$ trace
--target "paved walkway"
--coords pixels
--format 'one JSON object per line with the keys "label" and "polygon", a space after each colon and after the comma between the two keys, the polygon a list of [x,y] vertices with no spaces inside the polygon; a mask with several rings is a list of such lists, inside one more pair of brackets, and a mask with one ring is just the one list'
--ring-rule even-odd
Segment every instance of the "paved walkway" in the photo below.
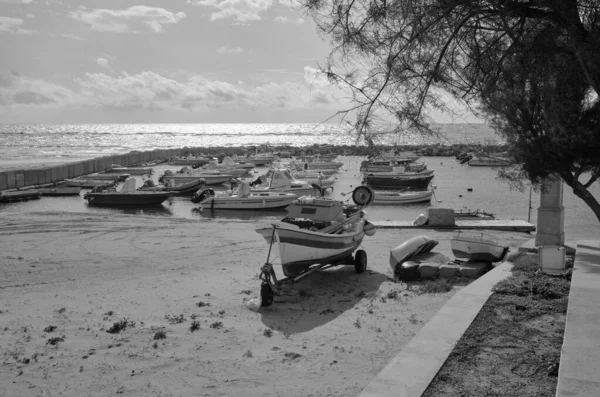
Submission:
{"label": "paved walkway", "polygon": [[600,396],[600,241],[579,241],[577,245],[566,320],[566,325],[559,369],[559,375],[556,397],[591,397]]}
{"label": "paved walkway", "polygon": [[457,292],[384,369],[373,379],[359,395],[359,397],[390,397],[394,396],[409,397],[420,397],[444,363],[461,337],[468,328],[490,296],[494,285],[511,274],[512,263],[505,262]]}

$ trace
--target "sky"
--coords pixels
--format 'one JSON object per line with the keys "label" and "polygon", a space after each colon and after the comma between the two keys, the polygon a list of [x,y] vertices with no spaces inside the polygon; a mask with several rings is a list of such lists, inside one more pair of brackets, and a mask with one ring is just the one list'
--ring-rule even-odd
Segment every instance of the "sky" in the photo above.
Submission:
{"label": "sky", "polygon": [[[0,0],[0,123],[226,123],[317,123],[326,121],[338,111],[350,107],[348,96],[328,82],[318,71],[319,65],[324,65],[329,51],[329,43],[318,35],[314,23],[293,0]],[[474,117],[458,109],[462,116],[433,115],[436,122],[477,122]],[[335,117],[329,122],[340,122]]]}

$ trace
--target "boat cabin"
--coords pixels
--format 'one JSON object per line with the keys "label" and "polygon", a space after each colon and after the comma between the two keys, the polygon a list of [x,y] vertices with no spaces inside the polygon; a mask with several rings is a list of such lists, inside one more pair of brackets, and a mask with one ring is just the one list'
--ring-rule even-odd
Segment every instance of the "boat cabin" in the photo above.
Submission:
{"label": "boat cabin", "polygon": [[288,217],[293,218],[300,218],[309,219],[316,222],[327,222],[336,221],[340,222],[344,220],[345,216],[343,202],[325,198],[306,196],[302,196],[293,202],[287,207]]}

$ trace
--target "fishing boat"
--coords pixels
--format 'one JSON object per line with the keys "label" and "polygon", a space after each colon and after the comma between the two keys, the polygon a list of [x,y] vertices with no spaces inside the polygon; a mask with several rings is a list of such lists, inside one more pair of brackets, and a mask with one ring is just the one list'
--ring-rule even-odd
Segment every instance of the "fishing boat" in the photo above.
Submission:
{"label": "fishing boat", "polygon": [[0,192],[0,202],[9,202],[22,201],[34,199],[38,199],[41,197],[41,193],[37,190],[31,189],[28,190],[4,191]]}
{"label": "fishing boat", "polygon": [[454,213],[455,220],[494,220],[496,216],[492,213],[486,212],[480,209],[472,210],[466,209],[462,209],[458,211],[455,210]]}
{"label": "fishing boat", "polygon": [[365,173],[378,172],[417,172],[426,170],[428,168],[424,162],[418,163],[412,160],[402,159],[381,159],[377,160],[362,161],[360,170]]}
{"label": "fishing boat", "polygon": [[327,161],[315,161],[306,163],[307,165],[307,170],[338,170],[345,164],[341,162]]}
{"label": "fishing boat", "polygon": [[116,182],[112,180],[83,179],[77,178],[73,178],[69,179],[65,179],[65,185],[71,187],[89,188],[93,188],[98,186],[103,187],[107,187],[114,186]]}
{"label": "fishing boat", "polygon": [[173,179],[168,180],[167,182],[162,185],[156,185],[153,180],[149,179],[144,181],[144,184],[137,190],[144,191],[151,191],[168,192],[174,194],[183,195],[181,194],[195,193],[205,185],[205,180],[200,178],[195,180],[178,182]]}
{"label": "fishing boat", "polygon": [[[367,257],[365,250],[356,250],[360,246],[365,235],[372,236],[375,232],[375,226],[368,222],[363,208],[372,202],[373,190],[367,186],[359,186],[354,190],[352,195],[355,205],[348,205],[343,202],[329,198],[305,196],[300,197],[287,208],[288,216],[280,222],[257,226],[256,232],[265,238],[270,247],[266,262],[261,268],[261,305],[266,306],[272,304],[274,294],[281,294],[283,282],[293,282],[316,270],[320,270],[339,265],[353,265],[358,273],[366,271]],[[278,257],[283,273],[288,279],[279,280],[270,261],[273,248],[277,251],[273,256]]]}
{"label": "fishing boat", "polygon": [[243,169],[247,172],[255,168],[257,166],[253,163],[245,162],[243,161],[237,162],[233,160],[230,156],[225,156],[221,162],[221,164],[214,160],[202,166],[203,169],[209,169],[224,170],[227,172],[232,169]]}
{"label": "fishing boat", "polygon": [[323,188],[328,189],[332,189],[336,179],[332,176],[327,177],[321,173],[310,173],[304,172],[300,175],[296,172],[291,172],[292,176],[297,179],[305,181],[312,185],[315,184]]}
{"label": "fishing boat", "polygon": [[[241,177],[249,172],[250,168],[241,167],[237,168],[234,166],[223,166],[219,164],[215,161],[212,161],[207,164],[203,165],[200,169],[194,172],[200,172],[210,174],[227,174],[233,177],[237,178]],[[253,163],[252,165],[253,169],[254,167]]]}
{"label": "fishing boat", "polygon": [[150,175],[154,173],[154,169],[150,167],[146,167],[124,166],[116,164],[112,164],[110,169],[106,172],[117,173],[126,173],[132,175]]}
{"label": "fishing boat", "polygon": [[415,190],[397,191],[387,191],[375,190],[373,204],[378,204],[383,205],[387,204],[391,205],[415,203],[430,202],[434,192],[430,190],[419,191]]}
{"label": "fishing boat", "polygon": [[214,185],[221,184],[230,180],[234,177],[231,174],[213,170],[201,171],[194,171],[189,167],[185,167],[178,172],[174,173],[170,170],[166,170],[159,178],[158,181],[162,183],[168,182],[172,180],[176,183],[191,182],[199,179],[203,179],[205,184],[210,185]]}
{"label": "fishing boat", "polygon": [[82,180],[104,180],[116,182],[124,181],[131,176],[131,174],[125,173],[93,173],[95,174],[83,175],[76,178]]}
{"label": "fishing boat", "polygon": [[42,188],[37,189],[41,194],[43,196],[65,196],[80,195],[81,187],[72,187],[56,186],[58,187]]}
{"label": "fishing boat", "polygon": [[111,206],[143,206],[160,205],[173,195],[169,192],[155,191],[144,191],[136,190],[136,180],[133,178],[128,178],[119,189],[98,187],[87,193],[83,197],[88,203],[88,205]]}
{"label": "fishing boat", "polygon": [[276,159],[276,155],[266,154],[258,154],[254,155],[250,155],[247,157],[240,156],[236,156],[232,158],[235,161],[243,161],[247,163],[251,163],[257,166],[263,166],[271,163]]}
{"label": "fishing boat", "polygon": [[190,201],[199,204],[204,208],[212,210],[268,210],[285,208],[298,198],[294,193],[270,192],[249,193],[248,195],[240,194],[240,192],[216,192],[212,189],[205,189],[200,192],[196,192]]}
{"label": "fishing boat", "polygon": [[431,180],[433,179],[434,175],[419,176],[412,176],[408,177],[400,175],[393,175],[377,176],[373,174],[366,174],[363,183],[364,183],[376,189],[386,190],[403,189],[407,188],[414,189],[424,189],[428,187]]}
{"label": "fishing boat", "polygon": [[469,261],[476,261],[497,262],[503,259],[508,250],[508,246],[501,245],[494,237],[488,234],[480,232],[474,232],[458,231],[451,237],[451,249],[455,257]]}
{"label": "fishing boat", "polygon": [[255,186],[250,191],[254,194],[268,192],[275,192],[292,193],[297,196],[310,195],[315,192],[315,186],[305,181],[296,179],[293,177],[288,169],[283,168],[277,169],[270,170],[270,175],[267,179],[267,184]]}
{"label": "fishing boat", "polygon": [[168,160],[168,165],[175,165],[200,166],[205,164],[212,160],[212,158],[201,156],[196,157],[190,154],[186,157],[180,156],[176,156]]}
{"label": "fishing boat", "polygon": [[477,154],[473,154],[471,158],[467,162],[469,166],[481,166],[502,167],[511,165],[511,161],[506,158],[489,155]]}
{"label": "fishing boat", "polygon": [[405,179],[416,178],[416,179],[424,177],[433,175],[435,170],[427,170],[427,169],[420,171],[406,171],[404,168],[394,167],[394,170],[386,172],[368,172],[367,175],[378,177],[401,177]]}

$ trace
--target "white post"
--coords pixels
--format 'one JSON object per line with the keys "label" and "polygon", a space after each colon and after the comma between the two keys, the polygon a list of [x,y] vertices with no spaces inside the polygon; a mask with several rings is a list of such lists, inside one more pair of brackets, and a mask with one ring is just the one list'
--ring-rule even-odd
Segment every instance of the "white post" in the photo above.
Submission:
{"label": "white post", "polygon": [[542,185],[542,192],[540,198],[540,207],[538,208],[537,231],[535,242],[535,246],[550,245],[557,245],[564,246],[565,237],[564,234],[564,215],[563,196],[563,184],[562,179],[557,178],[553,180],[545,180]]}

